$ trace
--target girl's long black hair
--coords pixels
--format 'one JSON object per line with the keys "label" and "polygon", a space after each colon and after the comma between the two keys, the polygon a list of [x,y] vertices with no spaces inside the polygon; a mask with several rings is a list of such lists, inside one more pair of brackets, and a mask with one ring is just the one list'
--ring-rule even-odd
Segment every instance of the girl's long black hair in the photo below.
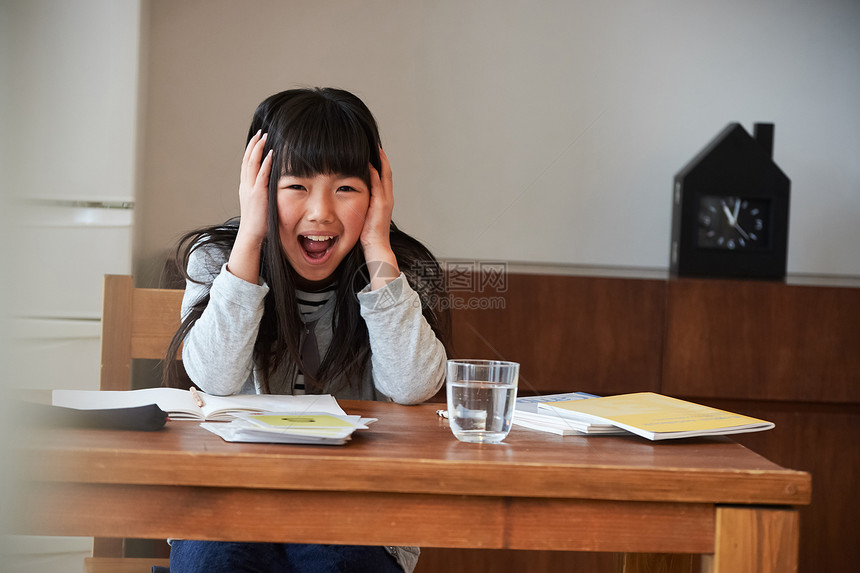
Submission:
{"label": "girl's long black hair", "polygon": [[[301,367],[300,338],[303,327],[296,301],[296,277],[282,250],[278,226],[277,183],[283,173],[303,177],[319,174],[335,174],[360,177],[370,186],[369,164],[381,173],[380,140],[377,125],[370,111],[358,97],[346,91],[330,88],[288,90],[271,96],[259,105],[254,114],[247,141],[260,130],[268,135],[263,155],[273,149],[273,161],[269,182],[268,233],[262,244],[260,273],[271,289],[264,300],[264,311],[254,349],[254,362],[263,374],[266,393],[270,391],[269,374],[284,367],[290,381]],[[362,379],[370,356],[370,344],[366,325],[360,314],[356,293],[370,282],[363,252],[358,241],[336,270],[336,299],[332,322],[333,332],[330,346],[322,360],[315,380],[306,380],[310,391],[338,390],[329,383],[339,384]],[[423,315],[447,350],[450,345],[450,324],[447,310],[440,305],[444,293],[442,272],[438,262],[423,244],[398,229],[392,221],[389,240],[399,266],[421,297]],[[194,230],[184,235],[177,245],[174,258],[177,269],[184,278],[196,282],[187,272],[188,260],[197,248],[220,249],[227,253],[232,249],[238,230],[238,219],[223,224]],[[175,359],[183,340],[208,305],[209,293],[195,303],[173,338],[164,361],[163,385],[188,388],[190,381],[182,373]]]}

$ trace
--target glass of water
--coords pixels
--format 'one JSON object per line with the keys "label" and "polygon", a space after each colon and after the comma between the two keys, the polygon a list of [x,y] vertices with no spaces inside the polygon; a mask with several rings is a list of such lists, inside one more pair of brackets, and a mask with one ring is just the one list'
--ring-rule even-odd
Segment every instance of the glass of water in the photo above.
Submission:
{"label": "glass of water", "polygon": [[454,435],[459,441],[475,443],[499,443],[508,435],[511,426],[518,382],[519,364],[515,362],[488,360],[447,360],[447,400],[449,424]]}

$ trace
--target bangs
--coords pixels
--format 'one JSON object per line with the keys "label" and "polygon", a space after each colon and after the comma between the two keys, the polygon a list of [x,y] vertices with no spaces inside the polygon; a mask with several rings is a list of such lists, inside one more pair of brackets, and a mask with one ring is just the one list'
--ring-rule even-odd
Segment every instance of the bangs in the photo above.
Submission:
{"label": "bangs", "polygon": [[283,123],[271,129],[281,141],[272,141],[271,145],[276,151],[275,162],[280,165],[280,175],[289,175],[301,177],[313,176],[318,174],[341,175],[369,180],[369,165],[373,164],[379,169],[379,154],[374,134],[367,132],[358,118],[332,101],[317,102],[313,107],[300,110],[288,117],[277,118]]}

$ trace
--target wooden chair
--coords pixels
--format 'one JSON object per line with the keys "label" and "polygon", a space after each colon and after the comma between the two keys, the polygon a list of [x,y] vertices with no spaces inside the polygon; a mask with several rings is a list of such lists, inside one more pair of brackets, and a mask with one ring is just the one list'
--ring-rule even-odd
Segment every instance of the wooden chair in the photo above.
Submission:
{"label": "wooden chair", "polygon": [[[154,289],[134,288],[132,276],[122,275],[105,275],[102,323],[100,390],[132,390],[131,373],[132,359],[162,359],[165,355],[170,342],[180,323],[180,308],[184,291],[172,289]],[[119,538],[94,538],[93,557],[85,560],[84,573],[150,573],[152,565],[169,566],[169,559],[159,558],[126,558],[126,540]]]}

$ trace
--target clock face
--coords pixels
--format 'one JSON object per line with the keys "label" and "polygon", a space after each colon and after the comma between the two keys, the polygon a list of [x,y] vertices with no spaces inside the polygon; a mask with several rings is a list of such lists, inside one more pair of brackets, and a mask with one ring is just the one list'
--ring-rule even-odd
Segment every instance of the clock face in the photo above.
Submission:
{"label": "clock face", "polygon": [[769,243],[770,201],[766,199],[751,199],[735,196],[725,196],[705,195],[700,198],[698,214],[697,247],[704,248],[735,250],[750,250],[767,248]]}

